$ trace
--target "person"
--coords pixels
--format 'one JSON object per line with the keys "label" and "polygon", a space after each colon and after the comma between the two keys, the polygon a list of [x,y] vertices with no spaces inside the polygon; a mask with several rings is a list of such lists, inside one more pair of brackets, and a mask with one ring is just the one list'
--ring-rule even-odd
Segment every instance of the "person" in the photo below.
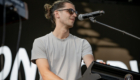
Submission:
{"label": "person", "polygon": [[65,0],[58,0],[53,3],[53,5],[47,4],[44,5],[45,11],[47,11],[47,13],[45,15],[46,18],[51,20],[55,27],[54,31],[50,32],[50,33],[43,36],[35,39],[33,43],[31,59],[31,61],[37,65],[39,71],[40,79],[41,80],[76,80],[80,78],[81,76],[81,60],[83,59],[87,67],[89,67],[89,66],[94,59],[92,52],[92,49],[89,43],[86,39],[83,39],[73,35],[69,32],[69,29],[73,27],[75,20],[75,19],[77,16],[77,12],[74,5],[71,1]]}

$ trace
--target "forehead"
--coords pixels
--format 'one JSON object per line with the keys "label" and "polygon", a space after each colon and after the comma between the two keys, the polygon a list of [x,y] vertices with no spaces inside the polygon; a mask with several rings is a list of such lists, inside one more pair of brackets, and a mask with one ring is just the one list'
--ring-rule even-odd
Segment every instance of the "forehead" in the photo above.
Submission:
{"label": "forehead", "polygon": [[69,3],[64,3],[65,6],[63,7],[69,9],[70,8],[74,10],[75,10],[75,6],[73,4]]}

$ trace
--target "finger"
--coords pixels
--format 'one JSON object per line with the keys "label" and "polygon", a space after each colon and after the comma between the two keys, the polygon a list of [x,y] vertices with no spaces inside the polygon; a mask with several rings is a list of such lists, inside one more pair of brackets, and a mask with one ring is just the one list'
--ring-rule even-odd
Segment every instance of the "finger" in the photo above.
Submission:
{"label": "finger", "polygon": [[103,63],[101,60],[99,63]]}

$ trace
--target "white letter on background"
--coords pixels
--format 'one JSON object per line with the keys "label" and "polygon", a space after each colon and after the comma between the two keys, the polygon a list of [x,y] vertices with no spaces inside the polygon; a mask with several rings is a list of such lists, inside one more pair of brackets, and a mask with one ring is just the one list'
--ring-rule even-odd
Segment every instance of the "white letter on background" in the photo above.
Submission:
{"label": "white letter on background", "polygon": [[25,78],[26,76],[25,80],[35,80],[35,77],[37,68],[38,67],[34,64],[32,62],[30,66],[30,61],[27,54],[26,50],[24,48],[20,48],[16,56],[13,66],[10,78],[10,80],[19,80],[17,79],[18,77],[18,72],[20,65],[21,61],[22,61],[25,73]]}
{"label": "white letter on background", "polygon": [[2,79],[3,80],[7,77],[10,71],[12,62],[12,57],[11,52],[9,47],[5,46],[1,47],[0,48],[0,55],[3,54],[5,58],[5,61],[3,69],[0,73],[0,80]]}

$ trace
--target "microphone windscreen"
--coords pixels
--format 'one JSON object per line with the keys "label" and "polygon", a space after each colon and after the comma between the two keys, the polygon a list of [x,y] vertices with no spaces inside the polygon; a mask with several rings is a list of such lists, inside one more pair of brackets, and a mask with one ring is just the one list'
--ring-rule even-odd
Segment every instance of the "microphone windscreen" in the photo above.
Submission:
{"label": "microphone windscreen", "polygon": [[82,14],[80,14],[79,16],[78,14],[78,19],[81,20],[83,20]]}

